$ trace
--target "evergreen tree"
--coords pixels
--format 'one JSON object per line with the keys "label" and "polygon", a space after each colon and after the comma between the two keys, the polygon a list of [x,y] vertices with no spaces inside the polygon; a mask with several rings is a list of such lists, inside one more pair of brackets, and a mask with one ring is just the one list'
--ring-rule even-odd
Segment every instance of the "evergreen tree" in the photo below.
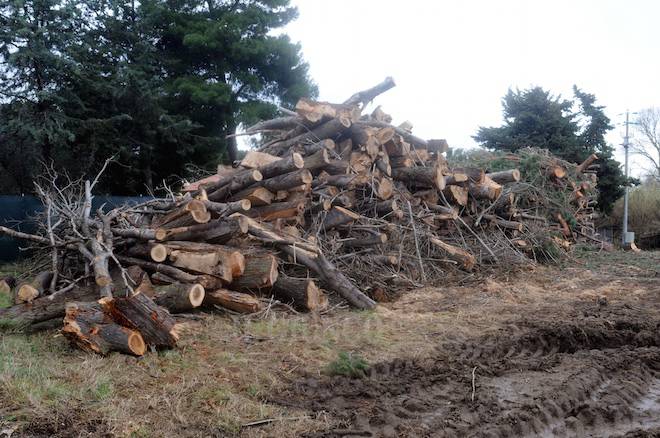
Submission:
{"label": "evergreen tree", "polygon": [[552,153],[568,161],[579,163],[593,153],[599,155],[599,208],[609,213],[615,200],[621,196],[625,182],[619,163],[613,157],[613,148],[606,143],[605,136],[612,127],[603,107],[595,104],[596,100],[595,96],[574,87],[574,100],[563,99],[559,96],[554,96],[540,87],[535,87],[528,90],[509,90],[503,100],[504,125],[500,127],[481,127],[473,138],[487,149],[514,151],[528,146],[548,149]]}
{"label": "evergreen tree", "polygon": [[211,170],[223,158],[236,156],[236,144],[225,139],[240,122],[252,123],[256,118],[273,115],[277,105],[291,106],[301,95],[314,95],[315,89],[308,77],[307,66],[301,59],[300,48],[283,35],[276,36],[272,33],[295,17],[296,11],[288,5],[288,0],[212,0],[204,2],[193,0],[82,0],[0,0],[0,155],[0,192],[31,192],[32,181],[45,161],[76,176],[96,171],[107,157],[115,156],[118,162],[106,171],[102,187],[113,194],[143,193],[172,176],[186,176],[188,163]]}

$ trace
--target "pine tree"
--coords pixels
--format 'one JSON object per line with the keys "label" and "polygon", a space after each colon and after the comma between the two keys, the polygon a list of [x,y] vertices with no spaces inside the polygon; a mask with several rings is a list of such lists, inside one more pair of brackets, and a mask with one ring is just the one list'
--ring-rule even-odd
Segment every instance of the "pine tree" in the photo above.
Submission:
{"label": "pine tree", "polygon": [[574,86],[574,100],[563,99],[559,96],[554,96],[540,87],[535,87],[528,90],[509,90],[503,99],[504,125],[499,127],[481,127],[473,138],[487,149],[514,151],[527,146],[543,148],[568,161],[580,163],[593,152],[599,156],[599,208],[609,213],[615,200],[621,196],[625,182],[619,163],[613,157],[613,148],[606,143],[605,134],[612,129],[609,118],[604,114],[604,107],[595,105],[596,99],[593,94],[586,93]]}

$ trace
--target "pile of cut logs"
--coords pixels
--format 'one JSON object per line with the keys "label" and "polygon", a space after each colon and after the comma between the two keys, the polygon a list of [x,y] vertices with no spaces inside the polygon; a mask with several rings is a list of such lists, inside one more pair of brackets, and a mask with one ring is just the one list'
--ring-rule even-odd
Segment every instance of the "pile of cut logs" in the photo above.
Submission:
{"label": "pile of cut logs", "polygon": [[[173,314],[189,313],[198,307],[253,314],[275,304],[297,311],[324,311],[329,305],[328,295],[359,309],[370,309],[403,288],[449,280],[451,274],[470,272],[486,264],[511,263],[510,255],[536,258],[550,236],[563,244],[575,237],[561,210],[545,205],[542,197],[520,187],[521,172],[515,168],[493,172],[474,167],[450,167],[443,153],[449,148],[445,140],[424,140],[413,135],[408,121],[394,127],[391,117],[379,108],[363,115],[365,107],[378,95],[395,85],[389,77],[383,83],[354,95],[340,105],[301,99],[294,111],[281,109],[284,116],[252,125],[242,135],[261,134],[262,146],[231,166],[220,166],[214,175],[184,186],[181,194],[106,211],[91,212],[92,191],[97,180],[69,182],[58,188],[58,177],[49,178],[50,184],[36,186],[45,208],[40,233],[28,234],[2,227],[1,233],[30,241],[45,258],[46,270],[25,281],[5,280],[0,286],[12,291],[15,305],[0,311],[1,325],[29,330],[57,327],[79,348],[103,354],[113,351],[141,355],[149,348],[174,347],[179,335]],[[565,185],[568,172],[576,182],[589,163],[564,167],[551,160],[542,173],[545,180],[566,191],[574,191],[573,210],[583,208],[592,187]],[[528,232],[531,223],[543,222],[544,236]]]}

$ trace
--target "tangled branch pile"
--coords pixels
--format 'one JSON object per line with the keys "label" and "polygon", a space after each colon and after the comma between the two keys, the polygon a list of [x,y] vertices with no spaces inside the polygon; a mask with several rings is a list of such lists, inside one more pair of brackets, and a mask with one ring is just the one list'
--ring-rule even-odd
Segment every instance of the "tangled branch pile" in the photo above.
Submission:
{"label": "tangled branch pile", "polygon": [[395,85],[390,78],[374,88],[357,93],[340,105],[301,99],[294,112],[250,126],[245,134],[262,134],[264,144],[231,167],[220,167],[217,174],[185,187],[182,194],[137,205],[92,212],[92,192],[96,181],[63,182],[51,174],[36,188],[45,206],[41,232],[31,235],[0,227],[0,232],[30,241],[44,254],[49,254],[48,269],[28,281],[13,285],[15,306],[0,311],[2,324],[34,330],[64,323],[63,333],[82,349],[102,353],[117,351],[140,355],[148,348],[174,347],[178,337],[172,314],[219,306],[238,312],[260,312],[266,298],[303,310],[320,311],[328,306],[327,290],[357,308],[369,309],[392,292],[410,286],[446,283],[452,276],[487,267],[556,256],[575,239],[575,232],[591,236],[591,206],[595,192],[594,174],[586,172],[595,157],[576,167],[536,150],[490,160],[482,166],[450,167],[443,154],[448,149],[445,140],[423,140],[413,135],[409,122],[393,127],[390,116],[377,107],[371,114],[362,114],[367,103]]}

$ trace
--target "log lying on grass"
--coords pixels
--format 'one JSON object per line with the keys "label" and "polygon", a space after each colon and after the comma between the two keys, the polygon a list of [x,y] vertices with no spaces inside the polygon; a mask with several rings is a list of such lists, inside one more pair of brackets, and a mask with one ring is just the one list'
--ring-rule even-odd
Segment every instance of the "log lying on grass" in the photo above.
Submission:
{"label": "log lying on grass", "polygon": [[327,308],[328,304],[328,299],[313,280],[309,279],[288,277],[279,277],[273,286],[273,293],[280,301],[293,304],[294,307],[307,311],[321,311]]}
{"label": "log lying on grass", "polygon": [[36,275],[35,277],[28,281],[19,283],[16,289],[14,300],[15,304],[26,303],[30,303],[37,298],[42,295],[49,289],[54,273],[49,271],[45,271]]}
{"label": "log lying on grass", "polygon": [[146,351],[146,344],[139,332],[117,324],[104,313],[99,303],[71,303],[67,305],[62,332],[71,342],[84,351],[105,355],[112,351],[116,351],[141,357]]}
{"label": "log lying on grass", "polygon": [[206,307],[220,306],[239,313],[255,313],[260,311],[263,307],[260,301],[249,294],[223,289],[219,289],[217,290],[208,292],[205,296],[203,304]]}

